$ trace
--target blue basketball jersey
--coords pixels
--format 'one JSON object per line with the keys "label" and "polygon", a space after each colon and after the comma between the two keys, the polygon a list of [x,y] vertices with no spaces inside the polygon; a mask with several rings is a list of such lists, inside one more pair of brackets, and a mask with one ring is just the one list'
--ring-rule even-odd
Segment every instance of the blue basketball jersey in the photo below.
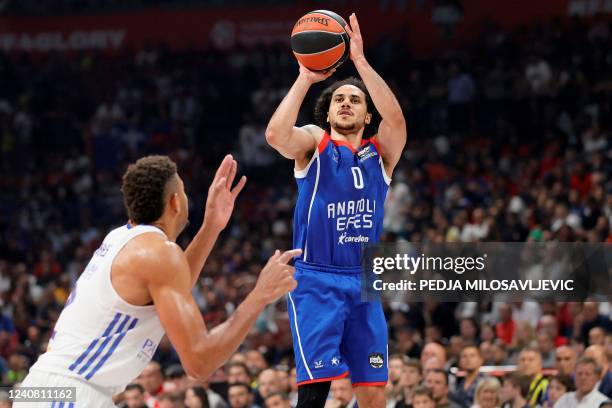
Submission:
{"label": "blue basketball jersey", "polygon": [[364,139],[357,151],[348,142],[332,140],[326,131],[306,168],[294,171],[298,187],[298,196],[294,214],[294,248],[301,248],[303,252],[300,259],[305,262],[340,267],[357,267],[361,265],[361,250],[363,245],[378,242],[382,230],[384,211],[384,203],[391,179],[386,174],[377,144],[376,138]]}

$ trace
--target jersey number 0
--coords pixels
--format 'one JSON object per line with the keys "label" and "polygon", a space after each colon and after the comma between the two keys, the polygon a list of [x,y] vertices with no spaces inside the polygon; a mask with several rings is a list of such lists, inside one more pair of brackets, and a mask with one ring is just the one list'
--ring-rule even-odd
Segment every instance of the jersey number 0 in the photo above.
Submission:
{"label": "jersey number 0", "polygon": [[353,176],[354,181],[354,185],[356,189],[363,189],[364,185],[363,176],[360,168],[358,167],[351,167],[351,169]]}

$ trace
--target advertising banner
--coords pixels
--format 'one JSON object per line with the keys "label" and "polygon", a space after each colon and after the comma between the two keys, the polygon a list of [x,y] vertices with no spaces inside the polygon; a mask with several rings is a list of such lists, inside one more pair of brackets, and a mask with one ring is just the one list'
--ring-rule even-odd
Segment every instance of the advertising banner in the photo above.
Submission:
{"label": "advertising banner", "polygon": [[[140,48],[162,44],[174,49],[200,49],[211,47],[226,51],[238,46],[252,46],[256,44],[282,43],[288,46],[291,29],[298,18],[314,8],[311,4],[299,3],[293,5],[259,7],[255,6],[176,9],[148,8],[139,11],[107,14],[42,17],[0,15],[0,49],[9,52],[45,53],[50,52],[72,52],[86,50],[117,51],[128,48]],[[351,2],[350,6],[339,6],[332,10],[347,18],[353,11],[358,15],[366,43],[372,45],[392,37],[409,47],[412,53],[421,54],[456,45],[474,36],[482,29],[484,21],[493,22],[506,29],[516,28],[523,24],[576,14],[586,16],[612,12],[612,0],[516,0],[512,1],[466,0],[440,5],[432,0],[399,1],[380,0]]]}

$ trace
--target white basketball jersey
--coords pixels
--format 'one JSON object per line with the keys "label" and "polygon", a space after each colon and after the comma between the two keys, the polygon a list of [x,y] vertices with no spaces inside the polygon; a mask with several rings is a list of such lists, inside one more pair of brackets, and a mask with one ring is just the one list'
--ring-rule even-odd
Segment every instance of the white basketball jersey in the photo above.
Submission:
{"label": "white basketball jersey", "polygon": [[52,334],[47,352],[42,355],[31,369],[78,378],[104,390],[111,394],[119,393],[140,374],[153,355],[164,333],[154,306],[136,306],[129,304],[118,295],[111,283],[111,267],[116,256],[126,243],[138,235],[149,232],[164,234],[160,229],[152,226],[132,226],[126,225],[110,232],[96,251],[69,297]]}

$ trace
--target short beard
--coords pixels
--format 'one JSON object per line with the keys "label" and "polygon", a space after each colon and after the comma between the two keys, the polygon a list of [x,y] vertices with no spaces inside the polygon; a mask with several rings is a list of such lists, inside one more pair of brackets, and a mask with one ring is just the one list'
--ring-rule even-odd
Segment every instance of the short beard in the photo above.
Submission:
{"label": "short beard", "polygon": [[357,128],[357,124],[354,122],[350,124],[344,125],[337,122],[331,123],[331,127],[340,133],[347,132],[355,131]]}

